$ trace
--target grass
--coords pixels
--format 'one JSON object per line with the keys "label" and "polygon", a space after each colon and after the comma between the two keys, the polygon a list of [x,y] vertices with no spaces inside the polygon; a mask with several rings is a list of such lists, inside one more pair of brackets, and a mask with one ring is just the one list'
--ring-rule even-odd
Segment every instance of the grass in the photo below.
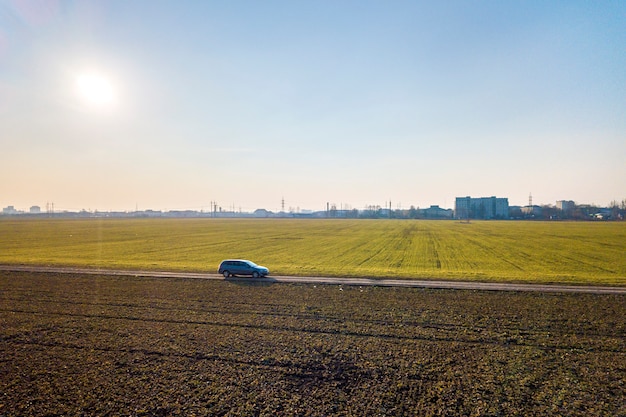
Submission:
{"label": "grass", "polygon": [[14,417],[73,415],[182,416],[200,415],[249,416],[404,416],[615,416],[626,415],[626,297],[618,295],[555,294],[408,289],[372,287],[256,284],[243,281],[218,281],[0,272],[0,415]]}
{"label": "grass", "polygon": [[388,277],[587,284],[626,285],[626,222],[518,222],[502,221],[463,223],[448,221],[328,220],[258,219],[47,219],[43,220],[5,219],[0,222],[0,263],[161,270],[214,272],[222,258],[247,258],[269,267],[274,275],[302,275]]}

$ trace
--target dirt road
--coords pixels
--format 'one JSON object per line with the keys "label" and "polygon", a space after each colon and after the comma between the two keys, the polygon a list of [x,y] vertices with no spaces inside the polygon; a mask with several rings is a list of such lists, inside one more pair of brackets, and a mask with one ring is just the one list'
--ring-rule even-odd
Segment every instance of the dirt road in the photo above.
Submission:
{"label": "dirt road", "polygon": [[[626,294],[626,287],[589,286],[581,285],[562,285],[505,283],[489,282],[398,279],[351,278],[329,277],[306,277],[284,276],[271,276],[257,279],[245,277],[228,278],[229,281],[252,281],[262,283],[292,283],[364,286],[377,286],[471,290],[506,291],[558,292],[565,293]],[[0,265],[0,271],[21,271],[43,273],[83,274],[170,278],[226,280],[221,275],[208,273],[116,270],[63,267],[22,266],[6,265]]]}

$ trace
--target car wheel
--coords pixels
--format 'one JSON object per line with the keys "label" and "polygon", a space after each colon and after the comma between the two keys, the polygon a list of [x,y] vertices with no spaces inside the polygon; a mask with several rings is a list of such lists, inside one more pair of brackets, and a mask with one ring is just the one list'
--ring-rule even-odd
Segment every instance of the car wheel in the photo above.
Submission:
{"label": "car wheel", "polygon": [[228,271],[224,271],[223,274],[224,277],[227,278],[231,276],[230,272]]}
{"label": "car wheel", "polygon": [[255,278],[259,278],[260,274],[256,271],[254,271],[252,275],[254,279]]}

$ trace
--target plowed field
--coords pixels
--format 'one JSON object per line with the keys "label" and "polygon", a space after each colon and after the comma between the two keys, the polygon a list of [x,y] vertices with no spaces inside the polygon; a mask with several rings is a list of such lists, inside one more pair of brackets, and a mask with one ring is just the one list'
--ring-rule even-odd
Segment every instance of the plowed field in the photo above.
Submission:
{"label": "plowed field", "polygon": [[275,284],[256,285],[237,282],[100,276],[77,276],[0,272],[0,416],[201,416],[340,415],[361,416],[410,415],[523,416],[609,416],[626,415],[626,297],[615,295],[517,293]]}

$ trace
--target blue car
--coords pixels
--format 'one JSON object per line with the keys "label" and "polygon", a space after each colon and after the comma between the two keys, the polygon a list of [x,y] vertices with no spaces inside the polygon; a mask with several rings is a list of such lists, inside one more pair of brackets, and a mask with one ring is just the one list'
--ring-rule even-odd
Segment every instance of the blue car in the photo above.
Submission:
{"label": "blue car", "polygon": [[230,260],[226,260],[222,261],[217,272],[226,278],[238,275],[249,275],[255,278],[263,277],[269,275],[269,269],[263,266],[256,265],[254,262],[248,260],[238,259],[234,259]]}

